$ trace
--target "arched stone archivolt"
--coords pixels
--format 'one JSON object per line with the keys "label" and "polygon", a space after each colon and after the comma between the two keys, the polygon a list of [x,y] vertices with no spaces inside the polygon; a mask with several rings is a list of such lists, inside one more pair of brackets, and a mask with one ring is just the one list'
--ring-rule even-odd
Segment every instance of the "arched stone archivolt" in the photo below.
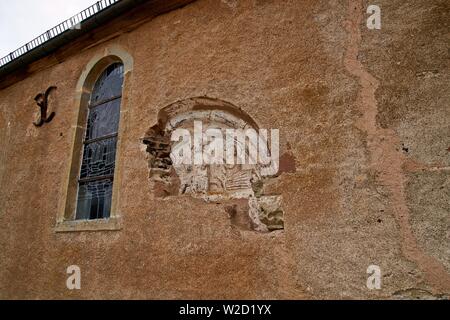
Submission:
{"label": "arched stone archivolt", "polygon": [[[266,180],[271,178],[263,174],[268,165],[261,165],[256,159],[240,164],[236,160],[233,165],[225,161],[219,163],[209,164],[181,163],[175,159],[174,150],[179,149],[177,144],[182,143],[178,140],[172,141],[172,135],[176,129],[181,129],[195,137],[194,126],[203,133],[213,130],[223,134],[224,138],[236,129],[244,131],[248,130],[258,132],[259,128],[255,121],[246,113],[230,103],[221,100],[204,97],[197,97],[175,102],[165,107],[159,111],[157,124],[151,127],[146,133],[143,141],[146,146],[149,157],[150,180],[156,197],[168,197],[186,194],[209,201],[220,201],[232,203],[227,208],[227,212],[238,221],[237,226],[263,232],[284,229],[283,214],[281,207],[281,195],[263,195],[263,187]],[[246,159],[251,159],[253,154],[251,150],[257,147],[248,140],[236,140],[233,153],[235,157],[241,151],[246,154]],[[200,143],[203,148],[208,148],[209,140],[203,139]],[[258,143],[267,145],[267,151],[270,152],[268,141],[261,139]],[[247,215],[238,220],[235,216],[241,214]],[[195,148],[194,143],[188,147]]]}

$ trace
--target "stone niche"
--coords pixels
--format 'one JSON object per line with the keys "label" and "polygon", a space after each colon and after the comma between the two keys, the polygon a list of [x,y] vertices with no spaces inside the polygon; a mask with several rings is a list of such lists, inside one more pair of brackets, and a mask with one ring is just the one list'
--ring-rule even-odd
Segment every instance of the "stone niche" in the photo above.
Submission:
{"label": "stone niche", "polygon": [[[281,195],[264,195],[264,182],[275,177],[262,174],[264,167],[259,164],[225,164],[196,165],[192,164],[176,164],[172,151],[180,141],[170,141],[174,130],[180,128],[188,130],[193,136],[194,122],[201,121],[203,133],[208,129],[218,129],[225,134],[227,129],[253,129],[259,132],[259,127],[252,118],[240,109],[230,103],[216,99],[204,97],[199,97],[179,101],[165,107],[159,111],[157,124],[153,125],[146,133],[143,139],[149,159],[150,181],[155,197],[162,198],[170,198],[183,195],[188,195],[208,202],[212,201],[225,204],[225,210],[230,216],[231,221],[239,228],[261,232],[268,232],[284,229],[283,211],[281,205]],[[248,156],[249,145],[245,143],[241,146],[235,141],[237,150],[240,146]],[[209,142],[202,140],[203,148]]]}

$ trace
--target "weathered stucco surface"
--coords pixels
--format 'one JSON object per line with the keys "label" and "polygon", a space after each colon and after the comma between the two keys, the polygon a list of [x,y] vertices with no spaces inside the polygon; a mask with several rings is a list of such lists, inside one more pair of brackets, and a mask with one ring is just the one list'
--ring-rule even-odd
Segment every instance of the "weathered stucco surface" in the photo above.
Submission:
{"label": "weathered stucco surface", "polygon": [[[101,43],[85,43],[85,49],[65,55],[63,50],[52,60],[36,62],[26,78],[0,90],[0,298],[170,298],[257,298],[266,299],[369,298],[438,298],[450,296],[450,89],[450,61],[449,57],[450,3],[446,0],[376,0],[382,11],[382,30],[368,30],[365,26],[369,1],[200,0],[125,30]],[[148,154],[142,141],[148,129],[157,122],[158,111],[176,101],[203,96],[228,101],[250,115],[260,128],[280,128],[280,153],[285,171],[264,185],[264,194],[281,195],[285,229],[263,234],[242,226],[242,202],[209,202],[187,195],[157,197],[149,179]],[[55,228],[68,166],[78,110],[73,109],[76,84],[91,58],[112,46],[121,47],[134,58],[134,69],[127,75],[124,97],[128,106],[120,148],[119,213],[122,220],[122,230],[112,231],[56,233]],[[37,129],[32,123],[36,118],[35,95],[53,84],[58,87],[50,99],[50,109],[57,113],[52,122]],[[366,269],[371,264],[382,267],[382,290],[368,290]],[[78,265],[82,270],[81,290],[66,289],[67,266]]]}

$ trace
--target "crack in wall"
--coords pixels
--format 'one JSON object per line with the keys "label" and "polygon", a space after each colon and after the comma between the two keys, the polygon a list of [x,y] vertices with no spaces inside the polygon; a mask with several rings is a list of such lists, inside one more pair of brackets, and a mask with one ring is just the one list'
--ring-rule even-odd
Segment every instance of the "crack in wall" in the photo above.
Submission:
{"label": "crack in wall", "polygon": [[371,158],[370,166],[379,172],[382,184],[389,190],[391,206],[399,227],[402,241],[401,245],[403,253],[407,259],[413,261],[424,273],[427,281],[438,291],[450,291],[450,277],[445,268],[439,261],[423,252],[418,245],[409,221],[409,211],[406,201],[406,193],[405,189],[406,179],[402,169],[409,159],[395,148],[400,144],[400,140],[394,130],[380,128],[377,124],[376,118],[378,111],[377,101],[375,93],[379,86],[379,81],[367,71],[358,59],[359,48],[362,40],[360,27],[363,17],[363,11],[362,1],[348,0],[348,18],[346,22],[346,27],[348,34],[348,47],[344,59],[344,64],[347,71],[358,79],[361,88],[357,102],[361,109],[362,116],[356,123],[356,127],[367,134],[367,144]]}

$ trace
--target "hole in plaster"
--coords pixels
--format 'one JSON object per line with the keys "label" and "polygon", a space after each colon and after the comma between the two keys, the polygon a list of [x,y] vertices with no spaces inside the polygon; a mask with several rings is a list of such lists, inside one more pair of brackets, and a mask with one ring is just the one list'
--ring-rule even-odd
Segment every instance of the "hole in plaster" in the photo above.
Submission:
{"label": "hole in plaster", "polygon": [[[284,229],[284,212],[282,208],[282,197],[278,195],[268,195],[264,193],[264,185],[268,179],[274,178],[265,176],[261,173],[263,169],[260,164],[222,164],[206,165],[176,164],[171,153],[180,141],[171,141],[172,132],[176,129],[187,129],[193,137],[194,121],[201,121],[203,132],[209,129],[219,129],[224,135],[227,129],[259,129],[254,120],[240,109],[224,101],[203,97],[183,100],[170,105],[162,109],[158,114],[158,122],[147,131],[143,140],[149,157],[150,181],[154,191],[155,197],[162,198],[186,195],[202,199],[208,202],[221,202],[224,206],[224,212],[228,213],[232,225],[240,229],[267,232]],[[288,158],[286,167],[287,171],[293,170],[292,159]],[[247,154],[249,146],[244,144],[242,147]],[[203,140],[204,147],[209,142]]]}

